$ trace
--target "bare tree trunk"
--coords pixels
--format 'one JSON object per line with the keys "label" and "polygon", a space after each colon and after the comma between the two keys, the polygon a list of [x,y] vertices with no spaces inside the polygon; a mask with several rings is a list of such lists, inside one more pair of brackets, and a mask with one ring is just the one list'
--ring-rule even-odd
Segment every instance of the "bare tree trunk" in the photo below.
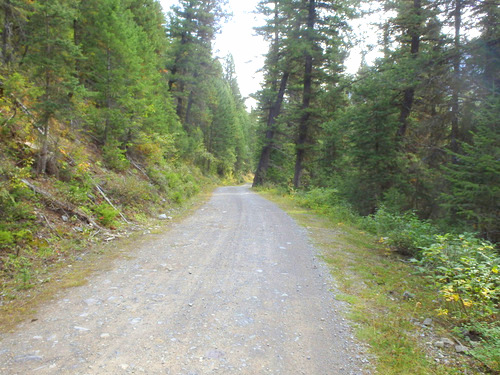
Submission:
{"label": "bare tree trunk", "polygon": [[[265,144],[263,147],[257,168],[255,174],[253,182],[253,187],[264,184],[266,174],[270,164],[271,153],[274,146],[275,125],[278,116],[279,116],[290,73],[286,68],[281,77],[279,88],[277,86],[277,77],[272,76],[272,88],[273,92],[277,92],[276,99],[270,105],[269,112],[266,125]],[[273,46],[273,62],[276,67],[279,61],[280,44],[279,21],[279,7],[277,2],[275,2],[274,15],[275,28]]]}
{"label": "bare tree trunk", "polygon": [[[408,121],[412,108],[414,100],[415,88],[413,85],[403,91],[403,98],[399,120],[400,125],[397,132],[397,137],[400,139],[405,136],[408,126]],[[415,24],[409,26],[409,33],[411,37],[411,41],[410,50],[412,58],[416,58],[419,54],[420,40],[420,17],[422,13],[421,0],[414,0],[413,3],[414,13],[416,17]]]}
{"label": "bare tree trunk", "polygon": [[10,38],[12,34],[12,27],[11,20],[12,16],[11,5],[10,0],[5,0],[3,7],[4,17],[3,27],[2,34],[2,61],[6,64],[10,63],[11,58],[11,54],[9,50],[9,46]]}
{"label": "bare tree trunk", "polygon": [[110,116],[109,112],[111,108],[111,73],[112,69],[111,58],[111,51],[108,45],[106,53],[106,89],[105,96],[106,104],[105,102],[106,108],[105,123],[104,132],[104,136],[103,143],[106,144],[108,140],[110,128],[111,127]]}
{"label": "bare tree trunk", "polygon": [[[457,153],[459,150],[458,140],[459,134],[459,105],[460,83],[460,76],[461,74],[460,69],[461,51],[460,40],[462,4],[462,0],[455,0],[454,21],[455,34],[454,37],[454,44],[455,54],[453,57],[453,76],[454,80],[453,84],[451,116],[450,148],[453,153]],[[457,159],[456,155],[452,155],[452,163],[457,163]]]}
{"label": "bare tree trunk", "polygon": [[284,72],[282,76],[280,86],[277,97],[275,101],[270,108],[267,122],[266,143],[262,150],[257,169],[254,176],[253,187],[258,186],[263,184],[270,162],[270,157],[273,146],[273,142],[275,131],[275,126],[276,120],[280,113],[283,100],[289,76],[289,72]]}
{"label": "bare tree trunk", "polygon": [[[312,53],[308,50],[305,57],[303,90],[302,111],[302,115],[300,119],[299,126],[298,137],[296,143],[296,159],[293,182],[295,188],[300,187],[303,168],[303,163],[305,155],[305,148],[308,135],[310,115],[310,111],[309,111],[312,94],[312,81],[313,59]],[[316,19],[315,0],[308,0],[308,12],[307,29],[309,38],[308,42],[313,44],[313,42],[309,35],[313,32]]]}
{"label": "bare tree trunk", "polygon": [[[37,174],[42,174],[46,172],[47,167],[49,134],[51,114],[46,108],[42,118],[42,133],[41,135],[42,139],[42,143],[37,164]],[[51,89],[51,75],[50,71],[47,66],[45,69],[45,91],[44,96],[45,101],[48,101],[51,95],[50,91]],[[49,24],[48,17],[46,14],[45,25],[45,32],[48,40],[49,32]],[[51,48],[48,42],[45,46],[45,50],[46,56],[51,56]]]}

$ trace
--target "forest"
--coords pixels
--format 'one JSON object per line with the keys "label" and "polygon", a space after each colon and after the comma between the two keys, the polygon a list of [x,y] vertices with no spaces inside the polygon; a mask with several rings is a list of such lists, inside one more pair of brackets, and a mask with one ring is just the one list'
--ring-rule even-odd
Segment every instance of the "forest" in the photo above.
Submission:
{"label": "forest", "polygon": [[[165,13],[157,0],[0,0],[0,271],[6,281],[1,300],[13,298],[15,288],[29,288],[36,282],[35,265],[51,263],[94,238],[95,229],[107,233],[119,230],[122,224],[142,223],[178,206],[207,187],[226,181],[240,182],[252,175],[254,187],[278,187],[284,193],[300,196],[309,206],[321,205],[361,221],[402,254],[445,269],[447,299],[458,301],[465,312],[472,304],[485,306],[475,321],[496,321],[500,300],[496,243],[500,240],[500,8],[495,0],[262,0],[256,10],[266,21],[254,28],[268,43],[261,90],[253,94],[258,106],[249,112],[239,89],[233,56],[215,57],[213,40],[232,11],[225,0],[181,0]],[[380,36],[377,45],[364,46],[362,63],[355,75],[346,72],[346,60],[358,43],[352,21],[371,15],[377,20],[371,25]],[[478,265],[466,276],[459,272],[457,280],[471,279],[467,286],[450,282],[469,254]],[[379,51],[379,57],[373,61],[367,59],[371,51]],[[445,265],[442,250],[453,248]]]}
{"label": "forest", "polygon": [[319,2],[287,1],[266,2],[261,9],[268,17],[267,24],[259,29],[271,43],[265,68],[266,82],[259,94],[263,146],[255,175],[254,186],[268,182],[290,184],[295,188],[331,187],[361,215],[372,214],[381,206],[400,212],[415,210],[421,218],[441,220],[450,225],[474,229],[493,242],[499,239],[499,112],[499,9],[493,1],[415,1],[374,1],[386,19],[378,25],[382,32],[379,49],[384,53],[373,65],[363,64],[355,76],[345,74],[345,59],[349,52],[350,18],[362,16],[352,1]]}
{"label": "forest", "polygon": [[[212,56],[212,43],[221,21],[228,14],[217,1],[186,1],[173,8],[168,16],[164,15],[160,3],[154,0],[44,1],[5,0],[1,2],[2,36],[0,86],[1,128],[1,155],[0,208],[2,212],[0,246],[16,250],[33,241],[33,227],[42,217],[35,214],[37,199],[44,201],[66,216],[75,216],[96,226],[113,227],[120,206],[141,218],[161,203],[180,203],[199,191],[205,177],[232,178],[249,172],[252,165],[250,147],[252,135],[252,118],[247,112],[237,84],[233,60],[230,55],[221,61]],[[39,182],[37,187],[26,180],[31,178]],[[44,226],[51,220],[42,219]],[[114,197],[114,205],[107,197]]]}

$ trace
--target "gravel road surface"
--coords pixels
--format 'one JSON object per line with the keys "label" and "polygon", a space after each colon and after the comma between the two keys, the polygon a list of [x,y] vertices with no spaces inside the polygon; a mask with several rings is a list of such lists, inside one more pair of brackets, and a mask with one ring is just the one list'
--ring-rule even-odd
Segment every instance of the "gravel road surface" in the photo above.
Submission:
{"label": "gravel road surface", "polygon": [[344,306],[334,299],[331,280],[325,267],[318,258],[318,252],[308,241],[307,232],[275,205],[254,193],[245,186],[218,188],[210,201],[185,220],[175,224],[166,232],[138,245],[130,254],[130,258],[116,261],[110,271],[92,276],[87,285],[71,289],[39,310],[35,321],[22,323],[16,332],[0,336],[0,374],[164,374],[187,375],[218,374],[243,374],[324,375],[368,373],[360,345],[353,340],[350,328],[340,314]]}

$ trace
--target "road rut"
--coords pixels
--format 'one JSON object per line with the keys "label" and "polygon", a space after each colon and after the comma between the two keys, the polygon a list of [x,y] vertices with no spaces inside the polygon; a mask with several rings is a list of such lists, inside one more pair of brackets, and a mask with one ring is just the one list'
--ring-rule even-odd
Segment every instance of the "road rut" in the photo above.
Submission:
{"label": "road rut", "polygon": [[21,323],[16,332],[0,336],[0,374],[165,374],[188,375],[215,374],[244,374],[323,375],[367,373],[359,344],[354,340],[347,322],[341,317],[342,303],[334,299],[331,280],[326,268],[318,258],[318,251],[308,242],[307,231],[276,206],[243,186],[218,188],[211,200],[192,215],[166,232],[140,245],[130,254],[132,258],[117,260],[110,271],[92,276],[87,285],[70,290],[38,311],[36,321]]}

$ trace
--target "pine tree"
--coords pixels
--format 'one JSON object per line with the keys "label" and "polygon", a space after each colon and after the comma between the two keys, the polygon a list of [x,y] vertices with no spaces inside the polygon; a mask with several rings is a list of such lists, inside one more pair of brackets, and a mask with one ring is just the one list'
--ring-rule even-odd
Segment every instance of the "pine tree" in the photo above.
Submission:
{"label": "pine tree", "polygon": [[37,165],[37,173],[46,173],[49,154],[49,134],[52,121],[63,120],[66,113],[70,110],[72,94],[76,91],[78,82],[75,78],[75,60],[80,56],[78,48],[74,45],[72,37],[72,29],[75,12],[74,2],[70,0],[44,0],[33,3],[34,11],[29,24],[30,33],[28,38],[29,48],[26,59],[30,69],[30,73],[41,91],[40,97],[36,106],[38,115],[37,122],[41,131],[41,145]]}
{"label": "pine tree", "polygon": [[475,115],[476,129],[472,139],[472,144],[462,143],[463,153],[455,155],[457,162],[445,168],[446,177],[451,186],[449,193],[443,194],[444,206],[456,214],[469,225],[473,226],[485,237],[495,242],[500,241],[500,141],[500,130],[494,109],[500,108],[499,96],[491,96]]}

